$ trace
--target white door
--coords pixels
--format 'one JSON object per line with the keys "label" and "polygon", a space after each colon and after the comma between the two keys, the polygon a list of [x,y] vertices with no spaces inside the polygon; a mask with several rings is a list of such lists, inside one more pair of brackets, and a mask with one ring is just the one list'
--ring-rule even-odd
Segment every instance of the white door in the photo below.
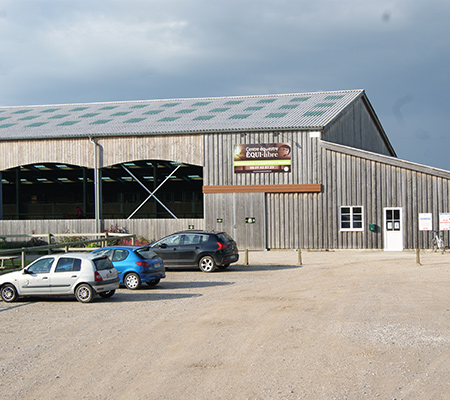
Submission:
{"label": "white door", "polygon": [[402,212],[402,208],[384,208],[384,251],[403,251],[403,233]]}

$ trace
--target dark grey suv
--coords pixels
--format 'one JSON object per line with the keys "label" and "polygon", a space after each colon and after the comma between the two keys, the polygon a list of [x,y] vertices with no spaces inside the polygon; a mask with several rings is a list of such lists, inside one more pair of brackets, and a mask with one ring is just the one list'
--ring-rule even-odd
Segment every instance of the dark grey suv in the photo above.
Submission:
{"label": "dark grey suv", "polygon": [[239,258],[238,249],[235,241],[226,232],[214,232],[194,231],[190,230],[175,233],[165,237],[149,245],[150,248],[163,260],[166,267],[191,267],[195,266],[200,268],[204,272],[212,272],[218,269],[225,269],[232,263],[237,262]]}

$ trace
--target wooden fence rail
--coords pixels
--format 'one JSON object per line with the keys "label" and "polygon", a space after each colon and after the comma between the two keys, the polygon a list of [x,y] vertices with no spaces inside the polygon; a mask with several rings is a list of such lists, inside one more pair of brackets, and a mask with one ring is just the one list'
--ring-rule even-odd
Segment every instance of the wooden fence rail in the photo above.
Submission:
{"label": "wooden fence rail", "polygon": [[[33,234],[32,237],[48,237],[48,245],[28,247],[23,247],[19,249],[14,249],[0,250],[0,258],[4,261],[9,259],[13,260],[18,258],[18,253],[21,252],[21,268],[25,267],[26,253],[39,252],[45,250],[47,250],[50,254],[52,249],[59,249],[63,248],[65,252],[76,250],[82,251],[84,248],[75,248],[73,247],[93,243],[99,243],[102,247],[107,246],[108,241],[117,240],[118,237],[122,239],[131,238],[132,244],[135,244],[136,236],[135,234],[124,234],[103,232],[105,233],[97,233],[93,234],[89,233],[71,234]],[[78,236],[84,237],[95,236],[98,238],[71,242],[50,244],[52,236],[67,236],[71,237]]]}

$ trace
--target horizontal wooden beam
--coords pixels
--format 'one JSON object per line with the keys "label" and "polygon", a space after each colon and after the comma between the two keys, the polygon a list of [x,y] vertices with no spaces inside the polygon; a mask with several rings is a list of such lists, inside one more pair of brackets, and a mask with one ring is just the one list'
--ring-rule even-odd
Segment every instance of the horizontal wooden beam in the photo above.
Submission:
{"label": "horizontal wooden beam", "polygon": [[322,184],[296,184],[298,185],[291,184],[293,185],[234,185],[212,186],[203,186],[203,193],[255,193],[259,192],[270,193],[320,193],[322,190]]}

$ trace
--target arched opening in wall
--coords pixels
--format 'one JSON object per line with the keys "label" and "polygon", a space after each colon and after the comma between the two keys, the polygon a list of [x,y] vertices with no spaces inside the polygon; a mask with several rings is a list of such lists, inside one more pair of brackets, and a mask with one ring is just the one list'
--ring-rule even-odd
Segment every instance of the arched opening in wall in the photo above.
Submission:
{"label": "arched opening in wall", "polygon": [[174,218],[203,218],[203,196],[202,192],[203,180],[203,171],[202,167],[161,160],[152,160],[148,161],[135,161],[109,167],[102,170],[103,218]]}
{"label": "arched opening in wall", "polygon": [[[101,172],[102,179],[101,192],[102,217],[118,219],[135,218],[203,218],[203,197],[202,193],[203,177],[203,168],[174,162],[157,160],[141,160],[103,168]],[[65,164],[43,163],[23,166],[1,171],[2,183],[1,191],[2,211],[1,219],[12,220],[95,218],[94,170],[83,167]]]}

